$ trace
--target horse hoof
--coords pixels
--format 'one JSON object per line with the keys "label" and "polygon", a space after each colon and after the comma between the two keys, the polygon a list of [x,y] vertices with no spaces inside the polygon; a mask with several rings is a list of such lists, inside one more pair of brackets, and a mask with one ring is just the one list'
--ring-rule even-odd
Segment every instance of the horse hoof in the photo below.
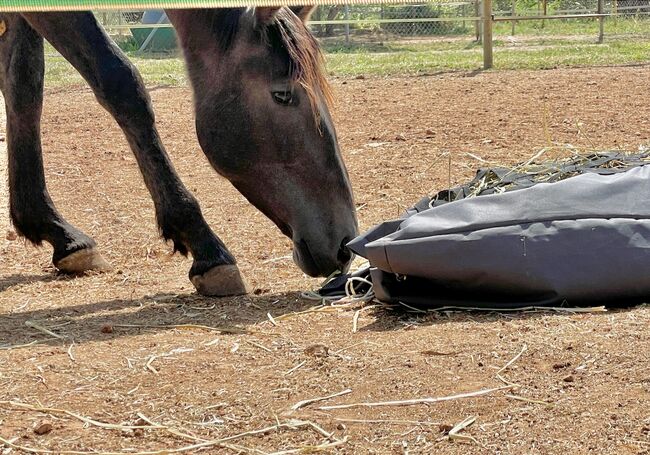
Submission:
{"label": "horse hoof", "polygon": [[97,249],[93,248],[86,248],[74,252],[55,263],[55,267],[61,272],[74,274],[92,270],[97,271],[107,271],[112,269],[111,265],[104,259]]}
{"label": "horse hoof", "polygon": [[239,268],[235,265],[221,265],[212,268],[203,274],[191,277],[191,280],[198,293],[202,295],[223,297],[228,296],[243,295],[250,292],[250,287],[240,272]]}

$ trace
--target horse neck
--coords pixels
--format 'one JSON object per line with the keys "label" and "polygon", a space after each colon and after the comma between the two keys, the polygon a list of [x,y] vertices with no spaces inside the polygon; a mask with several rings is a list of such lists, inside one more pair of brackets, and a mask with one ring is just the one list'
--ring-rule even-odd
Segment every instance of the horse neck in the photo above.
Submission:
{"label": "horse neck", "polygon": [[213,17],[219,13],[213,10],[193,9],[175,9],[165,11],[175,29],[182,48],[185,54],[196,52],[215,51],[218,46],[218,41],[214,40],[213,36],[215,32],[212,27]]}
{"label": "horse neck", "polygon": [[[205,81],[214,81],[223,69],[219,63],[222,59],[224,50],[222,33],[228,33],[226,25],[228,10],[224,9],[184,9],[179,10],[166,10],[166,13],[175,29],[181,46],[186,63],[189,77],[195,92],[204,92],[210,87],[205,87]],[[223,28],[218,24],[224,23]]]}
{"label": "horse neck", "polygon": [[175,29],[178,35],[182,45],[187,46],[191,45],[203,48],[210,45],[218,47],[224,48],[231,44],[227,39],[232,36],[234,31],[238,30],[240,20],[245,12],[245,8],[217,8],[215,9],[190,9],[166,10],[166,13]]}

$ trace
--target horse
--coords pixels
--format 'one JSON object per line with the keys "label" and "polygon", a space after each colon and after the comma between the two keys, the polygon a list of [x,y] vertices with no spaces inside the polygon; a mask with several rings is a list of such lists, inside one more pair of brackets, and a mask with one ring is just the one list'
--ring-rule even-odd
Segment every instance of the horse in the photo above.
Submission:
{"label": "horse", "polygon": [[[357,218],[349,177],[342,159],[329,108],[332,98],[325,76],[323,57],[317,42],[305,25],[313,7],[260,7],[252,8],[166,10],[168,17],[178,36],[193,93],[197,138],[210,164],[293,241],[293,261],[309,276],[325,276],[348,269],[352,257],[345,245],[357,234]],[[162,238],[173,243],[174,252],[193,256],[189,276],[199,294],[218,296],[241,295],[250,291],[234,257],[205,221],[198,202],[179,179],[160,139],[149,96],[138,72],[98,23],[91,12],[53,12],[49,13],[0,13],[0,89],[4,94],[7,116],[7,143],[10,196],[10,215],[17,232],[34,244],[49,243],[53,248],[52,264],[61,272],[73,274],[110,268],[93,239],[60,216],[47,190],[44,174],[40,131],[44,78],[44,38],[75,67],[91,87],[99,103],[111,114],[125,134],[154,203],[157,224]]]}

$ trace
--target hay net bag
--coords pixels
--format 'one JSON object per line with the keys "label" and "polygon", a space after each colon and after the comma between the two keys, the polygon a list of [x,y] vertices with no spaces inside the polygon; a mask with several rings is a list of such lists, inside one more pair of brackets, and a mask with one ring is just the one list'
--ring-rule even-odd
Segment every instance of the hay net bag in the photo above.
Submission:
{"label": "hay net bag", "polygon": [[348,247],[371,262],[369,272],[376,298],[385,302],[437,307],[444,306],[507,309],[530,306],[547,306],[634,303],[650,300],[650,166],[643,166],[650,158],[650,154],[624,155],[620,153],[606,153],[527,170],[489,169],[479,171],[477,177],[467,185],[439,193],[436,197],[423,199],[401,219],[385,222],[353,240]]}

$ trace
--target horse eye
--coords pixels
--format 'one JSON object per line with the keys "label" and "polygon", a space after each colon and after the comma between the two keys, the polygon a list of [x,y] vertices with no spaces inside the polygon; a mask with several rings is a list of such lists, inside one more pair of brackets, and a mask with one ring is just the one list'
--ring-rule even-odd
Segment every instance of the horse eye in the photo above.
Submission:
{"label": "horse eye", "polygon": [[271,93],[275,102],[281,105],[287,106],[292,104],[293,98],[293,94],[289,91],[275,91]]}

